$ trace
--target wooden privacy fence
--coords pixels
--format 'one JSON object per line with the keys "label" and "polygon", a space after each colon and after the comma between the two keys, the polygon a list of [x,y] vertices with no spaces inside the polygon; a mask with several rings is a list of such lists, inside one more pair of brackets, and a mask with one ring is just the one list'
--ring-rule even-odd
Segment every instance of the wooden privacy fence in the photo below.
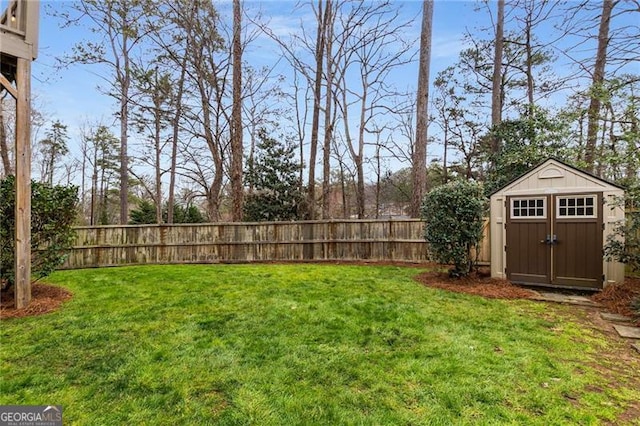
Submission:
{"label": "wooden privacy fence", "polygon": [[[359,260],[420,262],[428,260],[427,246],[423,238],[424,222],[418,219],[393,219],[389,220],[338,220],[283,222],[185,224],[167,225],[134,225],[90,227],[78,227],[76,240],[70,254],[63,267],[67,269],[90,267],[158,263],[209,263],[267,261],[318,261]],[[489,226],[485,221],[485,235],[479,255],[481,263],[488,263],[490,259]]]}

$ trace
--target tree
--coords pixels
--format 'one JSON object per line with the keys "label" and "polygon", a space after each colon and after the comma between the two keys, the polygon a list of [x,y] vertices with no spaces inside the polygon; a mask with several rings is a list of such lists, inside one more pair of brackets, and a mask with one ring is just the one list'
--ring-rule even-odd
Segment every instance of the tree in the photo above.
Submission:
{"label": "tree", "polygon": [[[482,166],[481,147],[482,136],[486,133],[486,129],[476,108],[469,104],[467,94],[455,71],[455,67],[451,66],[438,73],[434,82],[435,92],[433,103],[435,110],[434,122],[441,128],[442,142],[444,146],[443,155],[443,178],[447,182],[450,169],[458,169],[458,172],[468,179],[478,177],[478,173]],[[448,156],[450,150],[455,150],[456,156],[461,164],[456,165],[454,161],[450,166]]]}
{"label": "tree", "polygon": [[129,224],[149,224],[156,223],[156,206],[151,202],[147,200],[141,200],[137,208],[132,210],[130,213],[130,217]]}
{"label": "tree", "polygon": [[62,124],[58,119],[51,126],[50,130],[46,131],[46,137],[39,142],[39,150],[42,157],[41,172],[41,181],[46,182],[50,185],[53,185],[53,177],[58,161],[64,157],[69,151],[67,145],[68,138],[67,131],[67,126]]}
{"label": "tree", "polygon": [[141,66],[135,68],[133,83],[140,95],[139,100],[135,103],[132,115],[133,120],[137,126],[140,133],[151,141],[150,148],[144,151],[151,151],[150,155],[143,154],[142,160],[154,168],[154,187],[153,194],[154,202],[157,207],[156,216],[156,223],[162,223],[162,213],[161,209],[163,192],[162,191],[162,175],[164,171],[162,165],[162,155],[168,139],[163,136],[163,132],[170,122],[170,103],[172,92],[172,83],[169,73],[160,73],[157,65],[150,69],[145,69]]}
{"label": "tree", "polygon": [[102,40],[77,42],[74,46],[72,53],[61,61],[66,64],[76,63],[106,66],[110,74],[102,76],[108,86],[107,93],[116,99],[119,105],[118,117],[120,124],[120,156],[119,160],[120,186],[120,223],[125,224],[128,220],[129,170],[128,136],[131,101],[132,97],[131,90],[133,65],[131,60],[148,35],[144,30],[145,17],[149,14],[144,0],[82,0],[71,5],[70,10],[77,16],[73,16],[68,12],[63,12],[58,15],[63,18],[66,26],[75,25],[80,22],[88,21],[93,33],[102,36]]}
{"label": "tree", "polygon": [[[491,127],[497,126],[501,122],[502,106],[502,101],[503,97],[501,84],[502,78],[502,65],[504,38],[504,14],[505,0],[498,0],[497,5],[497,18],[495,26],[494,52],[493,61],[492,86],[491,117]],[[493,152],[497,152],[499,141],[494,140],[492,148]]]}
{"label": "tree", "polygon": [[86,146],[83,150],[83,154],[91,169],[91,190],[90,201],[89,224],[93,226],[99,223],[106,224],[112,223],[109,199],[109,194],[112,193],[112,186],[115,182],[118,166],[118,140],[106,126],[100,125],[92,129],[88,130],[84,137]]}
{"label": "tree", "polygon": [[[307,204],[309,207],[308,215],[310,219],[315,219],[315,205],[316,201],[315,190],[315,174],[317,153],[320,116],[320,109],[323,75],[323,61],[325,57],[325,47],[327,34],[326,29],[327,25],[326,16],[323,12],[323,0],[318,0],[316,40],[314,55],[315,61],[312,119],[309,155],[309,168],[307,192]],[[325,8],[327,13],[330,13],[331,5],[326,2]],[[327,86],[327,97],[331,88]]]}
{"label": "tree", "polygon": [[[139,203],[137,208],[132,210],[130,216],[130,224],[152,224],[156,223],[156,206],[150,200],[141,200]],[[174,213],[174,219],[173,223],[202,223],[206,221],[199,209],[193,205],[189,205],[185,207],[179,204],[176,204],[173,209]],[[168,205],[163,210],[163,217],[165,221],[167,220],[168,210]]]}
{"label": "tree", "polygon": [[326,60],[325,75],[326,84],[324,114],[325,116],[324,125],[323,154],[322,215],[323,220],[331,217],[330,210],[331,176],[331,146],[334,136],[334,128],[337,120],[336,111],[333,107],[334,101],[334,79],[335,67],[333,59],[333,47],[335,19],[335,5],[331,0],[327,0],[326,5],[324,19],[324,52]]}
{"label": "tree", "polygon": [[426,163],[428,132],[428,117],[429,77],[431,53],[433,8],[433,0],[425,0],[423,3],[423,16],[420,43],[420,55],[416,109],[416,131],[415,148],[413,149],[412,170],[413,189],[410,212],[411,217],[419,217],[420,213],[420,205],[424,197],[426,185]]}
{"label": "tree", "polygon": [[189,104],[183,104],[183,112],[185,139],[180,148],[183,158],[182,165],[176,164],[176,172],[197,184],[206,200],[208,220],[217,221],[221,216],[221,194],[224,183],[225,171],[225,154],[229,139],[232,106],[227,102],[228,98],[231,67],[231,47],[225,45],[218,31],[220,27],[220,19],[211,2],[204,0],[186,1],[171,15],[185,45],[179,48],[173,46],[167,50],[174,62],[181,63],[181,58],[185,57],[185,90]]}
{"label": "tree", "polygon": [[167,202],[168,206],[167,223],[173,223],[178,162],[179,142],[185,115],[186,106],[188,62],[194,38],[187,23],[193,22],[199,7],[199,1],[177,0],[159,0],[154,4],[158,6],[150,11],[153,15],[149,20],[149,33],[158,56],[155,64],[168,79],[171,87],[169,91],[167,119],[172,132],[168,140],[171,148],[169,172],[169,181]]}
{"label": "tree", "polygon": [[591,97],[588,112],[588,124],[585,154],[585,162],[587,167],[587,171],[593,172],[595,159],[597,138],[598,138],[598,123],[601,105],[601,92],[605,77],[605,70],[607,54],[607,50],[609,42],[609,31],[612,11],[614,6],[614,0],[603,0],[598,35],[598,42],[595,61],[592,78],[591,91]]}
{"label": "tree", "polygon": [[4,106],[4,99],[0,99],[0,157],[2,161],[3,169],[3,173],[6,177],[13,174],[13,169],[9,155],[9,147],[6,129],[5,125]]}
{"label": "tree", "polygon": [[341,26],[334,33],[339,37],[333,42],[336,46],[336,56],[334,60],[336,67],[335,79],[336,103],[342,124],[342,134],[340,138],[347,149],[355,170],[356,198],[357,216],[361,218],[365,217],[365,145],[375,145],[367,140],[370,136],[386,125],[380,123],[387,120],[394,98],[401,95],[388,82],[389,75],[395,68],[411,62],[411,53],[410,42],[402,38],[403,31],[410,25],[411,20],[403,20],[398,9],[393,8],[390,2],[361,2],[347,3],[346,11],[337,19]]}
{"label": "tree", "polygon": [[431,255],[439,262],[445,264],[451,264],[455,265],[449,272],[451,277],[459,277],[468,275],[472,268],[474,261],[472,254],[474,248],[478,246],[483,236],[484,215],[486,210],[486,201],[483,195],[482,185],[468,181],[457,180],[436,188],[429,192],[425,198],[422,210],[422,216],[425,221],[425,238],[428,244]]}
{"label": "tree", "polygon": [[304,194],[299,190],[298,181],[299,164],[295,160],[295,149],[292,145],[280,142],[266,134],[266,130],[262,129],[258,133],[259,142],[253,164],[250,164],[246,175],[247,185],[254,187],[254,192],[246,197],[244,208],[244,219],[250,221],[281,221],[298,219],[302,212]]}
{"label": "tree", "polygon": [[244,190],[243,185],[243,138],[242,115],[242,46],[241,35],[242,23],[241,19],[242,13],[240,0],[233,0],[233,27],[232,54],[233,58],[232,62],[233,66],[233,97],[231,127],[231,174],[232,217],[234,221],[241,221],[243,213]]}
{"label": "tree", "polygon": [[488,161],[495,165],[486,175],[485,188],[488,194],[500,188],[512,180],[527,172],[533,167],[550,157],[565,159],[568,155],[567,142],[568,128],[567,123],[553,118],[543,109],[536,109],[531,117],[527,106],[519,119],[505,120],[493,129],[487,138],[497,138],[501,142],[498,153],[494,154],[492,149],[486,151],[485,155],[488,155]]}
{"label": "tree", "polygon": [[[31,185],[32,193],[31,226],[31,276],[39,279],[48,275],[65,261],[67,252],[71,247],[75,234],[72,227],[76,218],[77,187],[51,186],[47,184],[33,181]],[[14,241],[15,229],[15,177],[10,176],[0,182],[0,266],[0,284],[5,291],[15,283],[14,259],[15,253]]]}
{"label": "tree", "polygon": [[183,206],[177,203],[174,207],[175,219],[175,223],[202,223],[207,222],[201,211],[196,206],[192,205]]}
{"label": "tree", "polygon": [[559,27],[572,43],[562,50],[562,54],[574,64],[576,69],[575,76],[582,87],[590,86],[588,92],[578,92],[579,102],[586,104],[585,110],[578,115],[581,127],[586,124],[585,132],[580,135],[581,143],[580,159],[584,168],[598,173],[598,169],[602,169],[600,152],[611,128],[610,118],[619,113],[610,111],[607,98],[610,90],[609,84],[629,73],[637,74],[637,64],[640,39],[636,23],[640,14],[637,1],[617,0],[604,0],[600,2],[568,2],[563,14],[564,18]]}

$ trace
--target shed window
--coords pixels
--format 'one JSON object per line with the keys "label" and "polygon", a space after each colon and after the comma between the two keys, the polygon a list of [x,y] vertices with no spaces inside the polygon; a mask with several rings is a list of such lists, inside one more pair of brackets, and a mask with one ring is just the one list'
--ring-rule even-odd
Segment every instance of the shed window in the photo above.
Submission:
{"label": "shed window", "polygon": [[557,197],[557,218],[593,218],[597,217],[596,202],[596,195],[589,195],[587,196],[569,196]]}
{"label": "shed window", "polygon": [[511,201],[511,217],[516,219],[519,218],[546,218],[546,198],[513,198]]}

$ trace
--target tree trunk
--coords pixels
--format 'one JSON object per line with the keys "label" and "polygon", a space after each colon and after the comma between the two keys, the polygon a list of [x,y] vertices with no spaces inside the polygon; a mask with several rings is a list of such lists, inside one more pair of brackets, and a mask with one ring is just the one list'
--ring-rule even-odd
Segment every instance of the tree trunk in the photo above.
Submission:
{"label": "tree trunk", "polygon": [[412,181],[413,185],[410,209],[409,213],[411,217],[416,218],[420,217],[421,205],[426,189],[426,167],[427,145],[429,77],[431,53],[433,10],[433,0],[425,0],[423,3],[423,14],[420,44],[420,53],[418,83],[418,89],[416,107],[416,138],[414,148],[412,154]]}
{"label": "tree trunk", "polygon": [[526,22],[525,34],[526,64],[527,89],[528,103],[528,110],[529,118],[532,119],[534,112],[534,91],[533,62],[533,55],[531,41],[531,37],[532,27],[531,18],[532,17],[528,16]]}
{"label": "tree trunk", "polygon": [[83,140],[82,146],[81,148],[82,154],[81,171],[82,169],[81,180],[81,210],[82,218],[86,220],[86,173],[87,151],[87,141]]}
{"label": "tree trunk", "polygon": [[[367,76],[363,74],[363,93],[361,98],[360,121],[358,136],[358,152],[353,157],[356,168],[357,177],[356,188],[356,192],[357,214],[359,219],[363,219],[365,216],[365,196],[364,171],[363,167],[364,159],[364,138],[366,123],[366,107],[368,92],[368,83]],[[348,105],[345,98],[345,106]]]}
{"label": "tree trunk", "polygon": [[330,216],[330,195],[331,191],[330,172],[330,167],[331,145],[335,120],[332,116],[333,90],[333,72],[332,49],[333,27],[332,9],[331,0],[327,0],[326,4],[324,24],[325,28],[326,77],[325,119],[324,132],[323,155],[323,175],[322,218],[327,220]]}
{"label": "tree trunk", "polygon": [[90,209],[90,226],[94,226],[97,222],[96,220],[97,214],[97,183],[98,179],[97,158],[97,147],[96,149],[94,159],[92,177],[91,195],[90,204],[91,202]]}
{"label": "tree trunk", "polygon": [[443,138],[444,142],[443,153],[443,183],[447,184],[448,180],[448,163],[447,165],[448,158],[447,160],[448,152],[448,136],[449,138],[448,131],[448,123],[445,122],[444,133]]}
{"label": "tree trunk", "polygon": [[[182,114],[182,101],[186,71],[187,54],[185,53],[183,60],[182,58],[181,67],[180,78],[178,82],[178,88],[175,101],[175,113],[172,120],[172,127],[173,131],[172,138],[172,146],[171,157],[170,174],[169,191],[167,204],[167,223],[173,223],[175,199],[176,173],[178,142],[180,125],[180,121]],[[188,46],[185,51],[186,53],[188,50]]]}
{"label": "tree trunk", "polygon": [[315,171],[317,155],[318,136],[319,130],[320,102],[322,85],[322,72],[324,53],[324,45],[325,39],[324,35],[325,25],[323,18],[322,5],[322,0],[318,0],[316,49],[315,54],[316,65],[314,87],[314,103],[312,115],[312,123],[309,156],[308,191],[307,192],[308,218],[311,220],[315,219]]}
{"label": "tree trunk", "polygon": [[233,37],[232,44],[233,66],[233,98],[231,132],[231,183],[232,205],[232,221],[242,221],[243,215],[243,204],[244,199],[243,188],[243,173],[242,169],[243,153],[242,103],[242,54],[241,31],[241,9],[240,0],[233,0]]}
{"label": "tree trunk", "polygon": [[375,157],[376,161],[376,177],[375,200],[375,218],[378,219],[380,215],[380,209],[381,187],[381,172],[380,149],[380,142],[381,141],[377,140]]}
{"label": "tree trunk", "polygon": [[[129,189],[128,182],[128,126],[129,98],[129,71],[128,56],[124,55],[125,67],[121,80],[120,107],[120,224],[128,224],[128,193]],[[126,47],[126,36],[124,42]]]}
{"label": "tree trunk", "polygon": [[[626,149],[627,153],[626,157],[625,178],[629,180],[633,179],[636,176],[638,168],[638,151],[639,146],[635,145],[640,142],[640,141],[636,142],[633,138],[627,138],[627,145]],[[631,121],[630,128],[630,133],[633,135],[638,135],[640,131],[640,121],[636,112],[635,109],[631,109],[629,116],[629,120]]]}
{"label": "tree trunk", "polygon": [[9,152],[8,147],[6,130],[5,128],[2,102],[0,99],[0,156],[2,160],[4,175],[5,176],[13,175],[13,170],[9,156]]}
{"label": "tree trunk", "polygon": [[598,42],[590,96],[590,101],[588,111],[588,118],[587,137],[585,149],[585,161],[587,171],[593,172],[594,168],[595,156],[597,141],[599,114],[601,107],[601,92],[604,81],[604,76],[609,38],[609,29],[612,11],[614,4],[612,0],[603,0],[602,10],[598,36]]}
{"label": "tree trunk", "polygon": [[155,185],[156,219],[156,223],[159,224],[163,223],[162,216],[162,191],[161,168],[161,116],[162,116],[160,95],[156,92],[159,90],[157,82],[157,69],[156,71],[156,88],[155,86],[156,93],[154,101],[154,112],[155,118],[154,139],[155,161]]}
{"label": "tree trunk", "polygon": [[[491,108],[492,112],[491,119],[491,125],[494,129],[501,121],[503,96],[502,89],[502,64],[504,37],[504,14],[505,0],[498,0],[498,8],[496,25],[494,49],[494,61],[492,83],[492,103]],[[491,148],[492,154],[497,154],[500,147],[500,141],[494,137],[491,142]]]}

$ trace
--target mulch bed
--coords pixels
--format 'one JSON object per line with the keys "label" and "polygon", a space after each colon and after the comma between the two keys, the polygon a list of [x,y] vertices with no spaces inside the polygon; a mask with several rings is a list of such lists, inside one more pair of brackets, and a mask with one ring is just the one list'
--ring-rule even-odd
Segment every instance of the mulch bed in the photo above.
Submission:
{"label": "mulch bed", "polygon": [[[454,292],[472,294],[488,298],[505,299],[529,299],[536,295],[535,291],[524,288],[501,279],[492,279],[486,268],[473,273],[469,277],[461,278],[450,278],[447,272],[427,272],[417,276],[416,280],[427,286]],[[603,291],[594,294],[591,298],[602,305],[606,311],[635,318],[636,325],[640,325],[640,318],[633,312],[631,305],[634,299],[640,298],[640,278],[627,278],[623,284],[607,286]]]}
{"label": "mulch bed", "polygon": [[534,291],[517,286],[506,280],[491,278],[489,273],[482,269],[477,272],[473,272],[470,276],[462,278],[450,278],[447,272],[427,272],[417,276],[416,280],[426,286],[459,293],[464,293],[482,296],[487,298],[504,299],[526,299],[531,298],[537,294]]}
{"label": "mulch bed", "polygon": [[2,292],[0,303],[0,320],[45,314],[54,311],[64,302],[72,298],[72,293],[65,289],[60,287],[35,282],[32,286],[32,299],[28,307],[24,309],[16,309],[13,289],[7,292]]}
{"label": "mulch bed", "polygon": [[[603,291],[596,294],[591,298],[602,305],[610,312],[631,317],[634,317],[634,313],[630,305],[634,299],[640,299],[640,278],[634,278],[626,277],[624,284],[619,284],[607,286]],[[640,325],[640,318],[636,318],[639,325]]]}

